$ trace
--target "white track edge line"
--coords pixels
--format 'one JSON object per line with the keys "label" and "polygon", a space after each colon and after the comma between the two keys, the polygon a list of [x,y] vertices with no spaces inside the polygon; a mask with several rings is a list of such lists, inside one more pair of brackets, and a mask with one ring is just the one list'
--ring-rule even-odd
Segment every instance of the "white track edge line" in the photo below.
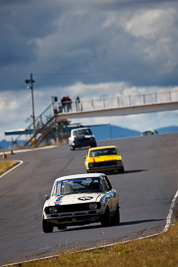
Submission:
{"label": "white track edge line", "polygon": [[[124,241],[113,243],[101,246],[85,249],[73,252],[70,253],[70,254],[79,252],[83,252],[92,251],[97,249],[101,249],[112,246],[119,244],[123,244],[128,243],[135,240],[140,240],[157,236],[164,233],[168,231],[169,227],[170,228],[173,211],[173,207],[174,209],[175,202],[178,196],[178,189],[177,191],[173,198],[171,202],[171,207],[170,205],[169,211],[166,222],[166,224],[162,232],[160,233],[150,235],[143,237],[138,238]],[[5,265],[2,265],[2,267],[17,265],[24,263],[28,263],[41,260],[49,259],[58,257],[58,255],[54,255],[52,256],[48,256],[40,258],[29,260],[21,262],[13,263]]]}
{"label": "white track edge line", "polygon": [[167,230],[170,228],[172,216],[174,207],[176,200],[178,197],[178,189],[172,200],[171,204],[167,218],[166,224],[164,229],[163,232],[169,231]]}
{"label": "white track edge line", "polygon": [[22,164],[23,164],[23,161],[21,160],[17,160],[18,162],[18,164],[17,164],[13,167],[1,175],[0,174],[0,179],[7,174],[13,170],[18,167]]}

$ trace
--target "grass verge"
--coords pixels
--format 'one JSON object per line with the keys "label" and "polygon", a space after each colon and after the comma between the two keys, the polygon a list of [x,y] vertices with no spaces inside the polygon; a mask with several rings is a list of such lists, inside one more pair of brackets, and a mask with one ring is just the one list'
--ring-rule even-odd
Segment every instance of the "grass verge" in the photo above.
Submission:
{"label": "grass verge", "polygon": [[12,265],[14,266],[33,267],[31,266],[40,267],[44,266],[46,267],[73,266],[84,267],[88,266],[97,267],[101,266],[110,267],[123,267],[127,266],[136,267],[150,266],[155,267],[161,266],[162,267],[174,266],[178,266],[178,222],[176,222],[166,233],[150,238],[139,240],[135,240],[127,243],[114,245],[114,246],[101,249],[97,249],[91,252],[60,253],[58,257],[26,263],[22,263],[19,265]]}
{"label": "grass verge", "polygon": [[17,164],[18,164],[18,161],[14,160],[8,160],[10,161],[5,160],[7,161],[0,161],[0,175],[1,175]]}

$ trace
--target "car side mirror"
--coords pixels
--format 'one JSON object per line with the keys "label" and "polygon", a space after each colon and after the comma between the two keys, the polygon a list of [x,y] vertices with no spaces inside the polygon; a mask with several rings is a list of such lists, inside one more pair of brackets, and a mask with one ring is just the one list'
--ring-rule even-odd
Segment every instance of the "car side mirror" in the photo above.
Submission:
{"label": "car side mirror", "polygon": [[86,156],[84,156],[84,159],[86,159]]}
{"label": "car side mirror", "polygon": [[48,200],[49,199],[49,195],[45,195],[45,200]]}

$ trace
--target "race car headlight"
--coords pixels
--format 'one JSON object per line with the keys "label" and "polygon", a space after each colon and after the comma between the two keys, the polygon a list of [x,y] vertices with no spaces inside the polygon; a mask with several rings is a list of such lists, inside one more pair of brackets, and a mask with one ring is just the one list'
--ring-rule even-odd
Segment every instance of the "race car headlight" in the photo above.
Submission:
{"label": "race car headlight", "polygon": [[57,213],[57,207],[50,207],[49,209],[49,213],[54,214],[52,213]]}
{"label": "race car headlight", "polygon": [[93,167],[93,163],[89,163],[89,168]]}
{"label": "race car headlight", "polygon": [[121,160],[117,160],[117,165],[122,165],[122,161]]}
{"label": "race car headlight", "polygon": [[89,209],[94,210],[92,209],[97,209],[97,203],[92,203],[90,204],[89,205]]}

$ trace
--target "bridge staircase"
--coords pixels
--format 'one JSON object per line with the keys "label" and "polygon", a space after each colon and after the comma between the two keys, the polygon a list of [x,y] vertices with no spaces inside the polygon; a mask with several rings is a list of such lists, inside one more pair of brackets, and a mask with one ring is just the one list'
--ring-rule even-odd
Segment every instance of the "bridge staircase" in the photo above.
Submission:
{"label": "bridge staircase", "polygon": [[45,138],[48,139],[49,132],[51,131],[56,122],[56,119],[53,115],[46,123],[43,127],[37,130],[35,136],[36,137],[32,136],[24,145],[24,147],[26,147],[30,145],[32,147],[36,147],[41,144],[44,140]]}
{"label": "bridge staircase", "polygon": [[35,119],[35,133],[34,135],[33,127],[33,123],[30,124],[25,130],[26,133],[30,134],[30,136],[27,135],[27,140],[24,141],[20,140],[24,134],[20,134],[13,143],[18,147],[19,146],[18,144],[19,142],[20,146],[27,147],[31,146],[32,147],[36,147],[40,145],[44,140],[44,139],[48,139],[49,134],[52,130],[52,129],[56,122],[56,118],[53,113],[52,109],[51,104]]}

